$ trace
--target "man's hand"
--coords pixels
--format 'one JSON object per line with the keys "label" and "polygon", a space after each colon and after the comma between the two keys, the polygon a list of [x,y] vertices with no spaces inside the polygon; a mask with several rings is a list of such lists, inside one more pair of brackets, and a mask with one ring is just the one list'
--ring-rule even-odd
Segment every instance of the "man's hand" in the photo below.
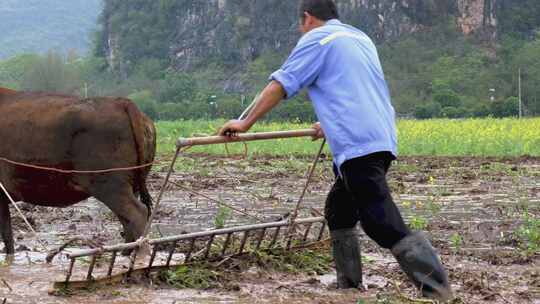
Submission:
{"label": "man's hand", "polygon": [[323,129],[321,127],[320,122],[317,122],[311,127],[317,131],[316,135],[312,137],[312,140],[315,141],[322,138],[325,138],[325,135]]}
{"label": "man's hand", "polygon": [[245,120],[232,120],[228,122],[219,130],[218,135],[223,136],[228,136],[232,137],[237,136],[238,133],[243,133],[247,132],[250,128],[252,126],[249,126]]}
{"label": "man's hand", "polygon": [[259,99],[253,106],[246,118],[242,120],[232,120],[227,123],[219,130],[218,134],[222,136],[236,136],[240,133],[245,133],[261,118],[274,107],[278,105],[281,100],[286,96],[285,90],[279,82],[275,81],[271,81],[267,87],[261,92]]}

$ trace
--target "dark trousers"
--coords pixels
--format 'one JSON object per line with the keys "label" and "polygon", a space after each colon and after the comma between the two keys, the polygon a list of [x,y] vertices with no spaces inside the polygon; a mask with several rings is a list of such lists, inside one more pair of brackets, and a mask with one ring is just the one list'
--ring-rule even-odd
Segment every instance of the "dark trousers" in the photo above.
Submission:
{"label": "dark trousers", "polygon": [[383,248],[390,249],[402,239],[411,233],[404,221],[397,207],[393,201],[386,179],[387,172],[394,158],[392,154],[387,152],[381,152],[362,157],[353,159],[346,162],[341,166],[341,176],[337,175],[336,181],[327,198],[325,209],[325,216],[331,231],[352,228],[360,221],[362,227],[367,235]]}

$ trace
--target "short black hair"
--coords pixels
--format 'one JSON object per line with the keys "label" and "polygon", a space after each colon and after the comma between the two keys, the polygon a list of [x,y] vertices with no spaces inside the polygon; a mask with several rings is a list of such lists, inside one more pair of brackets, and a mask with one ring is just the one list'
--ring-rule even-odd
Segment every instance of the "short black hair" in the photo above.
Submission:
{"label": "short black hair", "polygon": [[304,11],[315,17],[323,21],[327,21],[331,19],[335,19],[339,18],[337,7],[333,0],[301,0],[300,9],[300,14],[303,19],[304,15]]}

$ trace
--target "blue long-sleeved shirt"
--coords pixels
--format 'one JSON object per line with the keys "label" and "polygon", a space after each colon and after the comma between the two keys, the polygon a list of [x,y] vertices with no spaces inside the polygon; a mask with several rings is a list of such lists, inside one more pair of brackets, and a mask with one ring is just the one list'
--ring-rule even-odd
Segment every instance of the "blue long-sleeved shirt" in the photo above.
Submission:
{"label": "blue long-sleeved shirt", "polygon": [[294,96],[303,88],[307,88],[318,118],[324,131],[338,169],[348,160],[378,152],[388,151],[397,157],[397,135],[395,123],[395,111],[391,104],[391,99],[375,45],[368,36],[358,29],[342,23],[336,19],[328,21],[324,26],[316,28],[303,36],[283,66],[271,75],[269,79],[279,81],[284,88],[289,99]]}

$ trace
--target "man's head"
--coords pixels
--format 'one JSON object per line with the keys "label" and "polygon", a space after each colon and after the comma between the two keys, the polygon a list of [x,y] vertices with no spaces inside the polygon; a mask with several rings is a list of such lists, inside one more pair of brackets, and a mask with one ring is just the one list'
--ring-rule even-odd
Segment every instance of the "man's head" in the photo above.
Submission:
{"label": "man's head", "polygon": [[336,5],[333,0],[301,0],[300,9],[300,31],[303,33],[309,32],[313,29],[323,25],[326,21],[339,18],[338,11]]}

